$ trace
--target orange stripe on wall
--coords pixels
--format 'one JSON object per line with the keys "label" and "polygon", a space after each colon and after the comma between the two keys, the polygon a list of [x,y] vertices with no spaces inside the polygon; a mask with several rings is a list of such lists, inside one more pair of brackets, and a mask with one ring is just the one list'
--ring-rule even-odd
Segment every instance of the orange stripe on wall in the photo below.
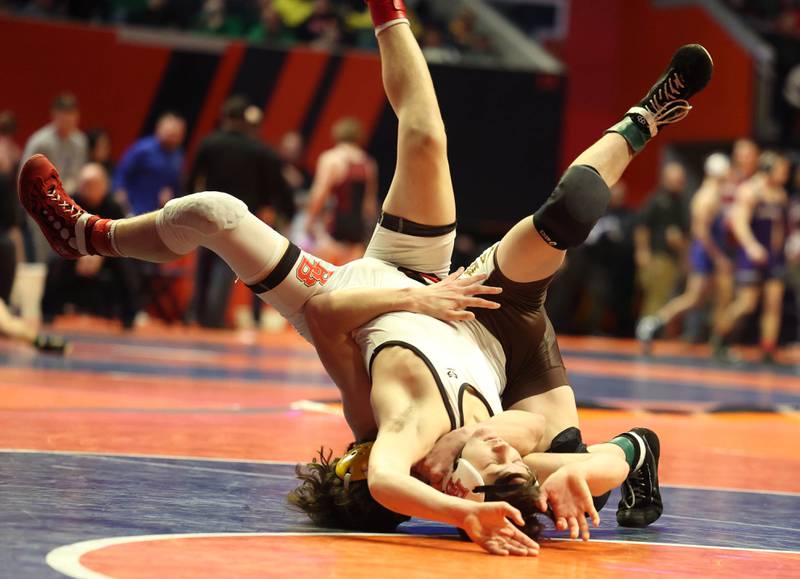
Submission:
{"label": "orange stripe on wall", "polygon": [[301,48],[292,50],[287,56],[274,90],[265,107],[265,115],[261,130],[262,138],[275,145],[285,133],[299,129],[304,119],[329,60],[330,54]]}
{"label": "orange stripe on wall", "polygon": [[237,41],[229,44],[220,61],[208,95],[193,132],[190,143],[187,149],[187,160],[191,163],[200,140],[213,130],[218,119],[222,105],[229,95],[230,88],[239,69],[246,50],[246,45],[242,42]]}
{"label": "orange stripe on wall", "polygon": [[306,166],[313,169],[320,154],[332,145],[331,128],[336,121],[345,116],[357,118],[362,123],[365,137],[370,137],[386,101],[381,78],[381,68],[380,61],[376,56],[363,54],[354,54],[344,57],[339,73],[313,134],[309,140],[306,162]]}

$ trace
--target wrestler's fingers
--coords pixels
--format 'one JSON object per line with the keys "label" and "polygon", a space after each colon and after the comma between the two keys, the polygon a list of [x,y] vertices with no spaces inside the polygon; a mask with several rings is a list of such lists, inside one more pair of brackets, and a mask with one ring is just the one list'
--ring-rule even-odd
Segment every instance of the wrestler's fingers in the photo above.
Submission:
{"label": "wrestler's fingers", "polygon": [[521,529],[514,527],[511,535],[508,540],[518,543],[523,546],[530,549],[537,549],[538,551],[539,546],[533,539],[524,533]]}
{"label": "wrestler's fingers", "polygon": [[592,523],[594,527],[599,527],[600,523],[600,519],[599,514],[596,509],[592,501],[590,501],[585,511],[591,519]]}
{"label": "wrestler's fingers", "polygon": [[575,539],[579,538],[580,527],[577,518],[573,516],[568,517],[567,521],[569,529],[570,538]]}
{"label": "wrestler's fingers", "polygon": [[580,536],[584,541],[588,541],[590,537],[590,532],[588,522],[585,516],[582,515],[577,518],[577,520],[580,530]]}
{"label": "wrestler's fingers", "polygon": [[451,310],[445,317],[446,321],[466,321],[473,320],[475,317],[473,313],[468,311],[462,310]]}
{"label": "wrestler's fingers", "polygon": [[474,285],[464,286],[462,290],[465,295],[496,295],[502,293],[503,288],[495,286],[489,286],[481,284],[472,284]]}
{"label": "wrestler's fingers", "polygon": [[439,283],[457,281],[459,277],[464,273],[464,267],[460,267],[451,273],[440,281]]}
{"label": "wrestler's fingers", "polygon": [[462,307],[474,307],[488,309],[498,309],[501,307],[499,303],[494,302],[481,298],[471,298],[464,300]]}

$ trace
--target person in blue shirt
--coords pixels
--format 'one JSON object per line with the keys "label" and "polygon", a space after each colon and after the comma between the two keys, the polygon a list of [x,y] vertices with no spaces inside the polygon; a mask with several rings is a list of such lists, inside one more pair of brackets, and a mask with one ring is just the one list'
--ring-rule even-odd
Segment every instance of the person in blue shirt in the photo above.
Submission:
{"label": "person in blue shirt", "polygon": [[128,148],[121,160],[116,171],[114,186],[115,196],[130,213],[137,215],[157,210],[168,201],[179,194],[181,170],[184,158],[182,146],[186,131],[185,120],[173,113],[165,113],[158,119],[154,135],[140,139]]}

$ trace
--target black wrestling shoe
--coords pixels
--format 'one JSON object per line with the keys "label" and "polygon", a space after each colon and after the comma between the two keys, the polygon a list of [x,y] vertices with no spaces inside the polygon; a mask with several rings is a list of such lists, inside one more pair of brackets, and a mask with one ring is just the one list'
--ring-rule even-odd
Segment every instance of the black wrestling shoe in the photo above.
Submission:
{"label": "black wrestling shoe", "polygon": [[674,54],[666,70],[642,100],[627,113],[641,129],[649,131],[651,137],[655,135],[662,126],[680,121],[688,114],[692,107],[688,102],[689,98],[702,90],[710,80],[713,69],[713,62],[707,50],[699,44],[691,44],[680,47]]}
{"label": "black wrestling shoe", "polygon": [[658,480],[658,465],[660,450],[660,443],[657,434],[647,428],[635,428],[630,431],[640,436],[644,442],[645,448],[645,457],[639,469],[631,473],[621,487],[622,498],[618,506],[616,516],[619,526],[640,528],[650,525],[660,517],[663,511],[663,507]]}
{"label": "black wrestling shoe", "polygon": [[68,351],[70,346],[69,342],[62,337],[49,335],[40,334],[36,336],[33,344],[36,349],[42,352],[57,355],[65,355]]}
{"label": "black wrestling shoe", "polygon": [[[674,54],[667,68],[643,99],[628,111],[622,121],[607,131],[621,134],[635,152],[640,151],[649,139],[656,136],[661,127],[677,122],[686,117],[691,109],[688,99],[703,89],[710,80],[713,69],[713,62],[707,50],[699,44],[690,44],[681,47]],[[637,130],[633,130],[632,123]]]}

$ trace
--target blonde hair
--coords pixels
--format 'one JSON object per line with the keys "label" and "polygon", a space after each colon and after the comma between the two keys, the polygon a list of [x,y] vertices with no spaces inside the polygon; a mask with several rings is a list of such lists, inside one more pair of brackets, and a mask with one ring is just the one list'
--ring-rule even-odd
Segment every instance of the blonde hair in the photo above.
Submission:
{"label": "blonde hair", "polygon": [[344,143],[359,144],[363,138],[363,128],[362,124],[359,120],[352,117],[346,117],[337,121],[332,128],[332,135],[336,143]]}

